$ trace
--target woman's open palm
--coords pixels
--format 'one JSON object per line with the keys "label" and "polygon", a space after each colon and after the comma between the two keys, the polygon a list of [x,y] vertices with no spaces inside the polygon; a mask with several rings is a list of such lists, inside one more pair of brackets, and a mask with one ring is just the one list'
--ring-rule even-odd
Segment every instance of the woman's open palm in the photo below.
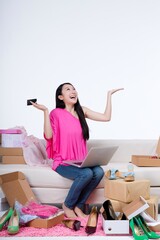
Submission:
{"label": "woman's open palm", "polygon": [[31,102],[34,107],[38,109],[43,111],[47,110],[47,107],[41,104],[36,103],[32,102]]}

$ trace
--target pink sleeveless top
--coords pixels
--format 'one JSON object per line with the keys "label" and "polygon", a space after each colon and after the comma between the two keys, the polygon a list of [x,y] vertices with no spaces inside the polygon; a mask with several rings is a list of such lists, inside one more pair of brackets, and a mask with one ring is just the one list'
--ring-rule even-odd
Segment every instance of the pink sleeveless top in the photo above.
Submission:
{"label": "pink sleeveless top", "polygon": [[51,125],[53,132],[53,138],[49,139],[45,138],[47,142],[47,146],[46,147],[48,158],[53,159],[53,164],[52,169],[54,170],[60,165],[68,165],[62,162],[65,160],[83,160],[85,157],[87,153],[87,147],[86,142],[83,138],[81,125],[79,119],[75,117],[69,112],[65,109],[57,108],[53,110],[52,110],[50,114],[50,119]]}

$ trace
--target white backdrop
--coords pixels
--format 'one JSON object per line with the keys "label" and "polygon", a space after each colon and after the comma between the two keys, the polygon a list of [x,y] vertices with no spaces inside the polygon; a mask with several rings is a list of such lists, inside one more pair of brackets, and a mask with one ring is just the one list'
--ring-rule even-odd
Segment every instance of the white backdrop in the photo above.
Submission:
{"label": "white backdrop", "polygon": [[81,104],[97,111],[104,111],[106,100],[107,91],[112,88],[125,87],[125,91],[113,94],[113,110],[111,122],[105,123],[88,121],[90,128],[90,138],[109,139],[158,139],[160,132],[160,116],[159,112],[160,92],[160,0],[0,0],[0,124],[0,128],[8,128],[18,126],[24,126],[29,134],[39,137],[43,137],[43,113],[32,107],[26,107],[27,98],[37,98],[39,103],[46,104],[51,111],[55,106],[55,91],[59,84],[68,81],[74,84],[78,92]]}

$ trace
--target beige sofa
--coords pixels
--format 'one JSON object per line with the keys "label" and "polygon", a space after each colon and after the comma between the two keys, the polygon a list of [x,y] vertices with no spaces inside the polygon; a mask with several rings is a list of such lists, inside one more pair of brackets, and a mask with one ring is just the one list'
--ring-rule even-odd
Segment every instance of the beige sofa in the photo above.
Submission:
{"label": "beige sofa", "polygon": [[[48,166],[39,167],[37,166],[32,167],[24,164],[0,164],[0,174],[11,173],[9,172],[19,171],[23,172],[38,200],[42,203],[54,204],[63,202],[72,183],[72,181],[64,178],[59,175],[55,172]],[[89,148],[92,146],[118,146],[118,149],[113,156],[108,165],[102,167],[106,171],[109,169],[115,168],[121,171],[127,171],[127,165],[131,160],[131,156],[139,154],[148,155],[155,155],[155,151],[157,143],[157,140],[135,140],[131,139],[127,140],[108,140],[110,139],[105,140],[93,139],[94,140],[89,140],[88,144]],[[149,192],[153,195],[158,195],[160,198],[160,167],[140,167],[134,166],[135,178],[138,179],[150,179],[151,192]],[[89,198],[88,202],[93,204],[97,203],[101,203],[105,200],[104,195],[104,178]],[[0,193],[2,197],[3,195],[2,189]]]}

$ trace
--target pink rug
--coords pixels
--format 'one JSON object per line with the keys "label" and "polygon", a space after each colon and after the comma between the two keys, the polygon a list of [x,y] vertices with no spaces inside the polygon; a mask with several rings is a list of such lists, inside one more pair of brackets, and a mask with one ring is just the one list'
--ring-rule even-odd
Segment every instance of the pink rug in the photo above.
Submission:
{"label": "pink rug", "polygon": [[[18,237],[32,237],[57,236],[87,236],[86,231],[85,233],[85,228],[87,221],[87,219],[81,219],[77,218],[77,220],[81,221],[81,226],[80,230],[76,231],[70,229],[64,226],[63,224],[59,224],[51,228],[45,229],[46,228],[38,229],[40,228],[26,227],[20,227],[20,229],[18,233],[15,235]],[[93,236],[105,236],[105,234],[102,228],[102,221],[100,216],[99,215],[97,229]],[[7,232],[7,227],[3,229],[5,230],[0,231],[0,237],[11,237],[14,235],[9,235]]]}

